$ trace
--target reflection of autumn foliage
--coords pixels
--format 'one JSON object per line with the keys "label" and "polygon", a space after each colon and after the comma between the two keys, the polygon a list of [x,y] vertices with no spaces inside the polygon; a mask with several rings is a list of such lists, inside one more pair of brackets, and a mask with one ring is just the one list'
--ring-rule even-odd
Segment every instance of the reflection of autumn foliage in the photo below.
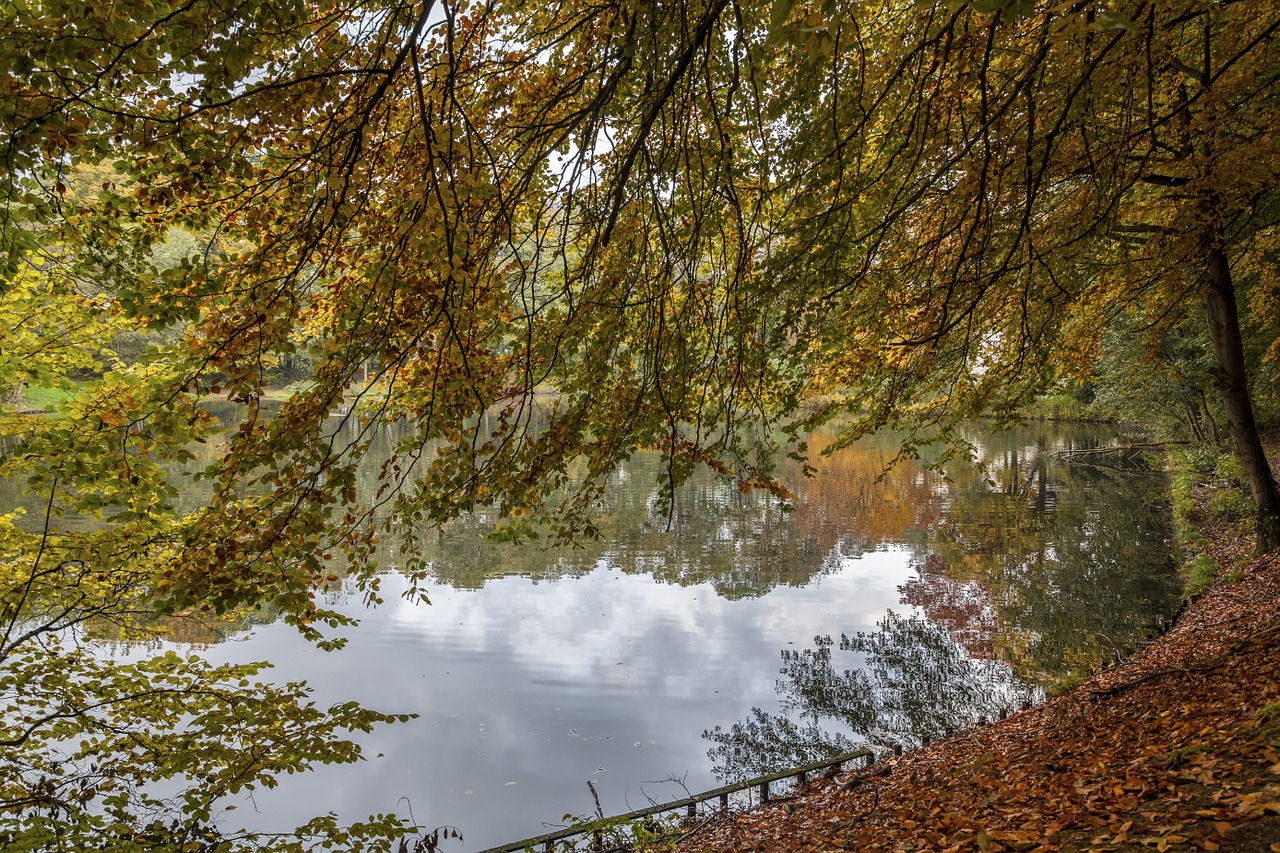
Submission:
{"label": "reflection of autumn foliage", "polygon": [[907,582],[901,589],[903,602],[921,608],[931,621],[946,631],[953,642],[964,648],[971,657],[985,659],[995,656],[996,636],[1000,627],[995,604],[989,591],[976,581],[957,581],[947,576],[945,563],[938,555],[930,553],[917,565],[920,576]]}
{"label": "reflection of autumn foliage", "polygon": [[1010,592],[1010,577],[1022,576],[1014,567],[1045,549],[1043,517],[1056,507],[1056,494],[1045,454],[1045,437],[1038,437],[1030,448],[1020,445],[1028,438],[1016,432],[986,438],[975,448],[986,464],[985,478],[970,466],[953,470],[940,518],[928,527],[926,555],[917,564],[919,576],[902,587],[903,602],[921,608],[931,620],[945,630],[952,640],[976,658],[992,658],[1003,652],[1012,626],[1002,625],[1001,610]]}
{"label": "reflection of autumn foliage", "polygon": [[[645,572],[660,580],[681,583],[710,581],[722,595],[732,598],[762,594],[777,585],[806,585],[817,575],[838,566],[842,557],[885,544],[907,542],[938,520],[941,510],[937,475],[909,462],[886,473],[886,466],[898,446],[892,438],[868,439],[827,457],[821,454],[834,437],[819,431],[810,437],[809,453],[819,473],[806,479],[796,464],[785,465],[779,476],[794,496],[789,513],[782,511],[775,499],[759,494],[743,495],[729,483],[696,478],[678,493],[667,533],[665,519],[652,519],[643,529],[622,537],[608,557],[627,571]],[[610,521],[649,516],[652,494],[629,497],[615,493]],[[632,478],[632,483],[643,482],[653,488],[650,478]]]}
{"label": "reflection of autumn foliage", "polygon": [[899,448],[894,438],[868,439],[828,456],[821,455],[833,437],[819,431],[810,438],[809,449],[819,471],[818,476],[793,487],[796,497],[792,523],[796,536],[819,543],[828,551],[846,536],[869,546],[917,540],[919,532],[936,525],[942,516],[941,476],[911,461],[903,462],[887,472],[885,468]]}
{"label": "reflection of autumn foliage", "polygon": [[202,649],[215,644],[226,638],[229,629],[236,626],[214,621],[209,621],[188,617],[175,616],[159,620],[157,626],[161,631],[165,640]]}
{"label": "reflection of autumn foliage", "polygon": [[219,615],[213,613],[189,612],[150,619],[144,625],[123,625],[94,620],[86,625],[88,633],[109,646],[118,641],[120,648],[142,649],[150,653],[160,653],[175,644],[193,649],[205,649],[225,641],[228,637],[247,630],[254,626],[270,624],[278,619],[278,614],[272,609],[241,608]]}

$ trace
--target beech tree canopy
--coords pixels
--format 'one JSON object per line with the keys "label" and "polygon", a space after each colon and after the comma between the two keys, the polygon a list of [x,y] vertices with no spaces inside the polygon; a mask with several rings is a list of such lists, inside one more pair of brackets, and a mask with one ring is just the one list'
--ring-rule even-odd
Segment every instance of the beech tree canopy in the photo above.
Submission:
{"label": "beech tree canopy", "polygon": [[[817,423],[840,422],[844,443],[887,425],[906,431],[905,453],[980,414],[1008,419],[1039,392],[1091,377],[1104,331],[1115,318],[1151,340],[1196,314],[1207,321],[1225,419],[1254,496],[1260,547],[1280,546],[1280,502],[1253,421],[1237,294],[1245,281],[1258,333],[1274,335],[1280,127],[1280,5],[1272,0],[1163,2],[628,0],[589,2],[321,0],[122,0],[111,5],[45,0],[0,6],[0,198],[0,388],[65,388],[70,398],[56,413],[28,414],[11,398],[0,416],[0,476],[26,480],[39,511],[0,517],[5,718],[0,740],[33,759],[0,778],[0,816],[46,846],[74,811],[90,833],[107,793],[85,787],[75,800],[50,776],[58,743],[105,722],[88,709],[133,702],[143,682],[103,679],[116,693],[45,711],[22,706],[39,661],[70,661],[53,639],[71,626],[145,633],[154,616],[271,605],[317,641],[340,618],[314,601],[337,558],[375,594],[379,538],[491,505],[505,520],[498,535],[588,536],[605,476],[639,448],[662,450],[671,487],[701,465],[786,497],[771,475],[777,450],[804,455],[803,436]],[[217,424],[203,404],[222,396],[245,406],[226,456],[205,469],[214,499],[190,516],[173,511],[171,472]],[[379,417],[414,423],[373,494],[358,496],[354,470],[368,436],[339,440],[324,424],[331,412],[353,412],[367,431]],[[313,378],[270,414],[261,403],[272,370],[305,359]],[[332,708],[331,726],[361,727],[381,718]],[[119,799],[118,833],[137,831],[143,813]],[[108,344],[129,334],[142,354],[126,364]],[[288,761],[348,760],[313,744]],[[279,696],[296,721],[310,714],[300,696]],[[121,776],[183,772],[121,765]]]}

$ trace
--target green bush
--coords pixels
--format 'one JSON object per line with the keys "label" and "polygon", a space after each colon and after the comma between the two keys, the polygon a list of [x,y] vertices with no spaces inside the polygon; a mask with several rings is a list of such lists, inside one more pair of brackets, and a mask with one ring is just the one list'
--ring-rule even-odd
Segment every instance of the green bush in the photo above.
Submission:
{"label": "green bush", "polygon": [[1243,468],[1235,454],[1224,454],[1217,459],[1211,482],[1212,493],[1206,503],[1206,509],[1211,515],[1222,520],[1231,520],[1250,515],[1252,511],[1252,499],[1245,487]]}
{"label": "green bush", "polygon": [[1217,563],[1209,556],[1201,552],[1207,543],[1198,531],[1195,520],[1203,508],[1214,514],[1216,509],[1208,504],[1202,508],[1197,502],[1194,490],[1197,484],[1208,481],[1216,483],[1216,473],[1220,470],[1229,473],[1231,465],[1209,448],[1198,447],[1169,454],[1166,458],[1166,466],[1171,476],[1170,488],[1176,550],[1184,580],[1184,595],[1193,599],[1212,583],[1217,573]]}

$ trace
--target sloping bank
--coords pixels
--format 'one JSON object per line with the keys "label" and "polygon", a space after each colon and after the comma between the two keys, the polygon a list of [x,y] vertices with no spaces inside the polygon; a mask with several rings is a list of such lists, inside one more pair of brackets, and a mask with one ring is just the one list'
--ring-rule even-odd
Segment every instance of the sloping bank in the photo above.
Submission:
{"label": "sloping bank", "polygon": [[[1220,567],[1219,576],[1180,616],[1169,632],[1066,695],[1001,722],[970,731],[881,764],[869,772],[812,784],[792,799],[695,827],[678,846],[681,853],[735,851],[1104,851],[1191,850],[1280,853],[1280,551],[1267,557]],[[1234,531],[1202,527],[1207,554],[1230,560]]]}

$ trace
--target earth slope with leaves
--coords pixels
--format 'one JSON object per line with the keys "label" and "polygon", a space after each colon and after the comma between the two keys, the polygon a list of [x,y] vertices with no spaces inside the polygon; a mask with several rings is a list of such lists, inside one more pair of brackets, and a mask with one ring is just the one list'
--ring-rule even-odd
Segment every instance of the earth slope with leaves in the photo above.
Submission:
{"label": "earth slope with leaves", "polygon": [[1219,582],[1183,611],[1170,631],[1113,668],[1101,672],[1073,692],[998,723],[975,729],[847,777],[812,784],[788,799],[713,823],[684,838],[680,851],[760,851],[929,850],[940,851],[1118,851],[1167,850],[1280,851],[1280,553],[1245,564],[1236,580]]}

